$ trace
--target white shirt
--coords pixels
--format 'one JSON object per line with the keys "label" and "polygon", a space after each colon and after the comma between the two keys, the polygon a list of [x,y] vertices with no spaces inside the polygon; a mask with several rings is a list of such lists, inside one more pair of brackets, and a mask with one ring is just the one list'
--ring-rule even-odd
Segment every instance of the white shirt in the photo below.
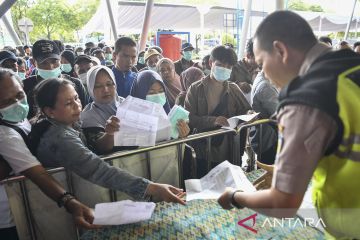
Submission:
{"label": "white shirt", "polygon": [[[20,134],[15,130],[11,128],[6,126],[0,125],[0,154],[8,163],[17,175],[23,171],[35,166],[40,165],[38,161],[31,153]],[[0,185],[0,228],[7,228],[11,227],[15,225],[13,221],[7,196],[5,190],[4,186]],[[19,127],[25,130],[26,134],[30,133],[31,127],[29,122],[26,120],[22,122],[14,125]]]}

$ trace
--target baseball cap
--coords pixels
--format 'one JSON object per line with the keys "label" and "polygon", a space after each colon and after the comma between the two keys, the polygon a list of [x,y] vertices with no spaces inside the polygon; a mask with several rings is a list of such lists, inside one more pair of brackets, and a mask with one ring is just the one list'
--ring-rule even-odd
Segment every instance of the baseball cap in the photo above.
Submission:
{"label": "baseball cap", "polygon": [[155,49],[150,49],[146,51],[144,55],[145,62],[149,57],[150,57],[154,55],[162,55]]}
{"label": "baseball cap", "polygon": [[11,52],[6,50],[2,50],[4,51],[0,51],[0,64],[1,64],[5,61],[10,59],[16,61],[17,61],[17,58],[14,53]]}
{"label": "baseball cap", "polygon": [[187,43],[182,44],[182,46],[181,50],[184,51],[189,50],[190,51],[194,50],[194,48],[192,44],[187,42]]}
{"label": "baseball cap", "polygon": [[60,52],[55,42],[54,42],[50,40],[39,40],[35,42],[33,46],[33,57],[36,61],[41,63],[42,62],[49,58],[52,58],[60,60]]}

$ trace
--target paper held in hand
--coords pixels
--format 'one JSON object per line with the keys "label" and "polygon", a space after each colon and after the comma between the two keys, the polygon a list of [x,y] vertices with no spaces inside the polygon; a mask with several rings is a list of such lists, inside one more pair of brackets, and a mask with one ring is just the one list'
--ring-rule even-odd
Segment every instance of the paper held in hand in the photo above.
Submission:
{"label": "paper held in hand", "polygon": [[134,202],[130,200],[126,200],[122,201],[109,203],[104,203],[96,204],[95,207],[94,219],[93,223],[100,225],[118,225],[134,223],[150,219],[155,208],[156,204],[152,202]]}
{"label": "paper held in hand", "polygon": [[186,196],[186,201],[190,201],[196,199],[217,199],[224,192],[226,187],[230,187],[241,190],[245,192],[252,192],[256,191],[255,187],[252,184],[247,178],[241,167],[232,164],[227,161],[224,161],[211,170],[207,175],[200,179],[193,179],[185,180]]}
{"label": "paper held in hand", "polygon": [[162,106],[156,103],[154,103],[141,99],[130,96],[128,96],[122,103],[117,106],[117,111],[116,115],[120,120],[120,130],[114,134],[114,146],[154,146],[156,142],[170,139],[170,135],[171,127],[170,122]]}
{"label": "paper held in hand", "polygon": [[251,122],[255,120],[258,116],[261,113],[252,113],[254,114],[250,114],[235,116],[228,119],[227,120],[229,124],[229,126],[227,127],[222,127],[224,128],[228,128],[233,129],[237,127],[240,121],[243,122]]}

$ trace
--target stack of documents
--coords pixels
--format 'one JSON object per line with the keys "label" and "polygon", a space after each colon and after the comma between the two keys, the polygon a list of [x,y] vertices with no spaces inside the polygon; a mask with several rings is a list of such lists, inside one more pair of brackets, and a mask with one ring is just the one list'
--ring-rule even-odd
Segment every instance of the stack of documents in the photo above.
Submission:
{"label": "stack of documents", "polygon": [[95,207],[94,220],[93,224],[104,225],[117,225],[134,223],[150,219],[153,212],[155,208],[156,204],[152,202],[134,202],[130,200],[126,200],[122,201],[109,203],[104,203],[96,204]]}
{"label": "stack of documents", "polygon": [[200,179],[195,179],[185,180],[186,196],[186,200],[189,201],[196,199],[217,199],[224,192],[226,187],[230,187],[241,190],[245,192],[253,192],[257,190],[247,178],[241,167],[232,164],[227,161],[224,161],[211,170],[207,175]]}
{"label": "stack of documents", "polygon": [[114,146],[154,146],[156,142],[170,139],[170,135],[171,127],[170,122],[162,106],[156,103],[154,103],[141,99],[130,96],[128,96],[122,103],[117,106],[117,111],[116,115],[120,120],[120,130],[114,134]]}

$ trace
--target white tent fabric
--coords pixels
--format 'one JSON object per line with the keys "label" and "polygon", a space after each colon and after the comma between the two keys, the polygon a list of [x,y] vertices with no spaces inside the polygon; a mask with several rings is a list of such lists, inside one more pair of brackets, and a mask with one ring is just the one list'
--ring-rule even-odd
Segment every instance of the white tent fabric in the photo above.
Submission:
{"label": "white tent fabric", "polygon": [[[150,24],[150,29],[154,31],[160,29],[180,31],[180,30],[195,31],[200,30],[200,14],[198,10],[195,6],[168,4],[154,4]],[[117,16],[115,22],[119,34],[137,33],[141,33],[143,18],[145,11],[145,3],[141,2],[136,2],[118,1],[118,5],[113,8],[113,13]],[[345,31],[348,19],[348,16],[341,16],[332,14],[312,12],[297,12],[308,21],[314,31]],[[102,32],[106,35],[110,33],[110,24],[107,16],[107,9],[103,0],[98,10],[91,20],[85,26],[81,32],[83,36],[92,32]],[[238,10],[235,8],[215,7],[211,7],[209,11],[205,16],[205,30],[221,30],[225,32],[224,19],[224,14],[235,14]],[[251,17],[265,17],[268,13],[259,11],[252,11]],[[356,18],[353,19],[351,26],[352,31],[356,28]],[[321,21],[321,30],[319,28]],[[241,14],[244,11],[240,10]]]}

